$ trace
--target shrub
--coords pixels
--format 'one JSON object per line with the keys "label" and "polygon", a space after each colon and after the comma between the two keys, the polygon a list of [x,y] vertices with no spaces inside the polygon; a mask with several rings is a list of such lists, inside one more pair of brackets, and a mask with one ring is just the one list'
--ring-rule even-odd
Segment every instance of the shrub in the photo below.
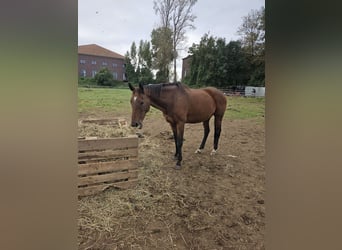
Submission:
{"label": "shrub", "polygon": [[97,84],[101,86],[112,86],[113,84],[113,76],[111,72],[106,68],[103,68],[96,74],[94,78]]}

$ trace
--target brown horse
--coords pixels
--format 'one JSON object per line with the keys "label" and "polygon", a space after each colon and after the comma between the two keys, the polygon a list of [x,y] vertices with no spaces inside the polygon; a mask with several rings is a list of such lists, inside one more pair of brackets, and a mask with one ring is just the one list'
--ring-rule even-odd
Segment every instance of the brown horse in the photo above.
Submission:
{"label": "brown horse", "polygon": [[218,143],[221,131],[221,124],[226,108],[226,98],[224,94],[216,88],[210,87],[199,89],[192,89],[180,83],[170,83],[143,85],[139,83],[139,87],[135,88],[129,83],[129,87],[132,91],[131,101],[132,111],[132,115],[131,126],[135,127],[142,128],[142,123],[146,114],[150,110],[150,105],[160,110],[163,114],[167,122],[170,123],[173,133],[176,147],[175,158],[177,159],[176,170],[181,168],[184,127],[185,123],[196,123],[203,122],[204,134],[202,141],[199,148],[195,153],[200,153],[204,147],[210,130],[209,126],[209,122],[212,116],[215,116],[214,148],[210,154],[215,154],[218,148]]}

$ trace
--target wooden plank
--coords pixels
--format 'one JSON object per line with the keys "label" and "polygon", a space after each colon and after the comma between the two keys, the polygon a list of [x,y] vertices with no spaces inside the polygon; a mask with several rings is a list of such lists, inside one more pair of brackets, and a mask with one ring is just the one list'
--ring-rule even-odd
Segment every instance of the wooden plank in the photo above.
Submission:
{"label": "wooden plank", "polygon": [[133,171],[125,172],[119,172],[106,174],[100,175],[93,175],[89,176],[81,177],[78,178],[78,186],[88,185],[98,183],[106,182],[110,182],[118,180],[134,178],[137,178],[138,174],[138,171],[136,170],[131,170]]}
{"label": "wooden plank", "polygon": [[114,158],[110,159],[112,158],[97,159],[83,160],[79,160],[78,164],[80,165],[87,164],[92,164],[102,162],[115,162],[121,160],[135,160],[138,158],[136,157],[123,157],[121,158]]}
{"label": "wooden plank", "polygon": [[95,139],[99,138],[95,136],[90,136],[88,137],[78,137],[78,140],[85,140]]}
{"label": "wooden plank", "polygon": [[102,192],[111,187],[113,187],[123,189],[131,188],[136,186],[138,182],[138,179],[131,179],[133,180],[119,182],[115,183],[106,184],[102,184],[94,186],[80,187],[78,189],[78,196],[84,196],[93,195]]}
{"label": "wooden plank", "polygon": [[79,161],[82,160],[93,160],[97,159],[97,160],[106,158],[110,158],[129,157],[134,157],[138,156],[138,148],[130,148],[128,149],[121,149],[117,150],[95,151],[90,151],[83,153],[78,153],[78,157]]}
{"label": "wooden plank", "polygon": [[136,137],[132,137],[112,138],[108,138],[89,140],[79,140],[78,143],[78,150],[80,151],[95,150],[118,149],[129,148],[134,148],[138,147],[138,137],[134,136]]}
{"label": "wooden plank", "polygon": [[138,160],[136,159],[134,160],[122,160],[106,162],[101,162],[85,164],[79,164],[78,167],[78,175],[88,175],[106,172],[110,172],[126,170],[130,170],[137,169],[138,164]]}

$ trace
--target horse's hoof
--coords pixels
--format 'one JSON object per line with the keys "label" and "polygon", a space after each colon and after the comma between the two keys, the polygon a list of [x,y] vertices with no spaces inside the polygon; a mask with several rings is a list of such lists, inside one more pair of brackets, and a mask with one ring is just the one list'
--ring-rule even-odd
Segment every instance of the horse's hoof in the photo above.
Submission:
{"label": "horse's hoof", "polygon": [[176,170],[180,170],[181,168],[181,166],[180,165],[176,165],[175,168]]}
{"label": "horse's hoof", "polygon": [[214,149],[213,149],[210,154],[210,155],[214,155],[218,152]]}
{"label": "horse's hoof", "polygon": [[201,149],[197,149],[195,152],[195,154],[200,154],[201,153]]}

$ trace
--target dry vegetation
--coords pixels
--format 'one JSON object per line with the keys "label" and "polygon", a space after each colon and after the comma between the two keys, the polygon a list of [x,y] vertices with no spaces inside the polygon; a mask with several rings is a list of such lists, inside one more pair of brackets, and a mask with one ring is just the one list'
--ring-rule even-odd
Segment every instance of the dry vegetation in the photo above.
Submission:
{"label": "dry vegetation", "polygon": [[[218,155],[212,158],[209,154],[212,142],[212,133],[208,139],[206,151],[199,155],[192,154],[201,141],[202,133],[202,124],[186,125],[184,148],[184,161],[182,170],[178,171],[174,170],[172,157],[174,146],[169,127],[165,121],[159,116],[146,118],[143,130],[145,137],[139,145],[139,184],[135,189],[127,190],[120,190],[112,189],[95,196],[79,198],[79,217],[78,221],[79,233],[78,239],[79,249],[264,249],[265,212],[264,199],[265,170],[264,165],[264,127],[260,120],[225,121]],[[79,136],[115,137],[135,134],[135,130],[125,126],[114,128],[110,125],[100,125],[79,123]]]}

